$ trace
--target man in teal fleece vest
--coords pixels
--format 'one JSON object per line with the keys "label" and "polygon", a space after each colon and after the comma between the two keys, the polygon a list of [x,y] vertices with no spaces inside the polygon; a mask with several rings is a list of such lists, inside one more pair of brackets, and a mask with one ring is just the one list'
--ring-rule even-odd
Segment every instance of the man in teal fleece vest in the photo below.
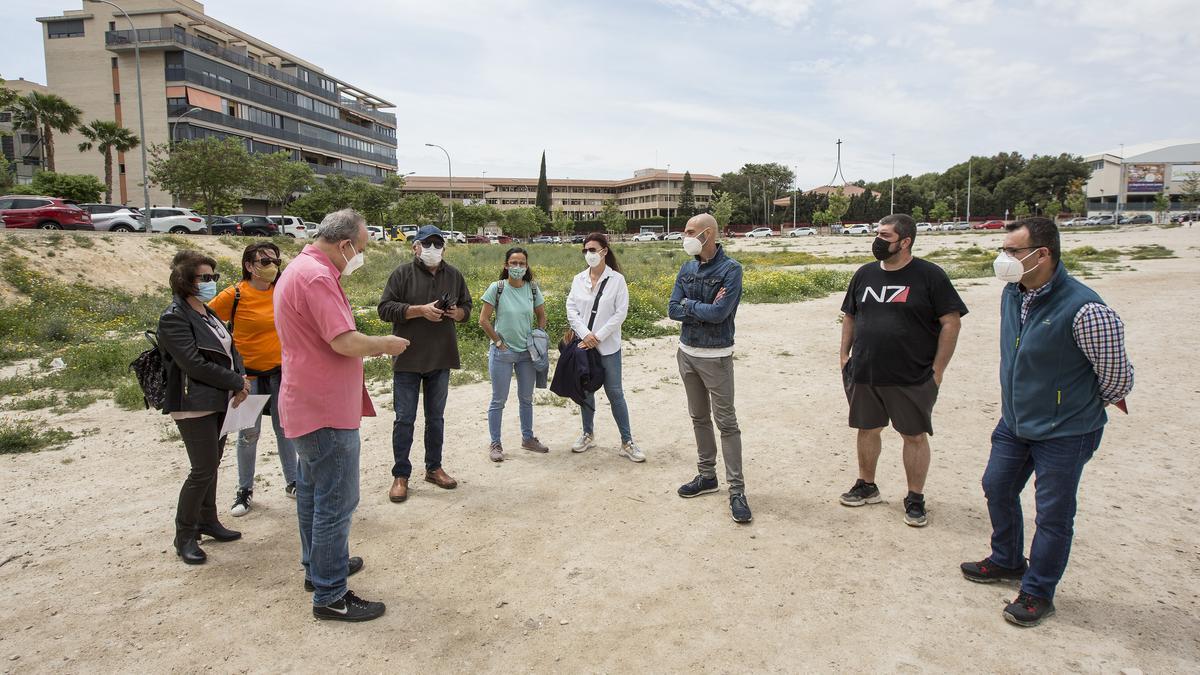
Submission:
{"label": "man in teal fleece vest", "polygon": [[[991,454],[982,480],[992,526],[991,555],[982,561],[962,563],[961,571],[968,580],[984,583],[1020,579],[1020,595],[1003,610],[1004,619],[1021,626],[1033,626],[1054,613],[1053,596],[1067,564],[1072,541],[1077,491],[1083,467],[1098,447],[1107,418],[1105,407],[1111,404],[1125,410],[1124,399],[1133,387],[1133,369],[1125,352],[1123,321],[1096,293],[1068,273],[1060,261],[1060,240],[1057,227],[1051,219],[1036,217],[1012,222],[994,266],[997,277],[1008,282],[1003,292],[1000,330],[1002,416],[993,432]],[[1036,474],[1035,497],[1037,527],[1026,564],[1020,494],[1032,474]]]}

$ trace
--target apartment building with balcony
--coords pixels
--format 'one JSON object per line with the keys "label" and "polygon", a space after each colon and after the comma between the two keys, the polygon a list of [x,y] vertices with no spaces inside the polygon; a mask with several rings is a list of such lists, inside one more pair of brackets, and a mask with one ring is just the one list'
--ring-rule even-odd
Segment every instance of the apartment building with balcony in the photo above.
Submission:
{"label": "apartment building with balcony", "polygon": [[[317,66],[204,14],[204,5],[193,0],[121,0],[132,20],[140,46],[146,144],[154,145],[176,140],[231,136],[241,139],[251,153],[286,151],[297,161],[307,162],[319,176],[341,174],[379,182],[396,171],[396,119],[392,103],[323,71]],[[84,1],[82,9],[36,19],[42,24],[48,88],[83,110],[83,120],[114,120],[138,134],[137,83],[135,69],[135,36],[124,16],[108,6]],[[76,153],[79,136],[75,132],[56,136],[56,162],[59,172],[103,174],[100,153]],[[113,199],[140,205],[141,156],[137,150],[118,156]],[[151,203],[170,204],[171,195],[151,187]],[[266,207],[262,200],[248,200],[247,210]]]}
{"label": "apartment building with balcony", "polygon": [[[574,221],[597,219],[605,202],[612,198],[627,218],[666,217],[669,210],[677,209],[684,174],[657,169],[643,169],[634,172],[634,176],[626,180],[547,179],[553,209],[562,208]],[[454,177],[452,182],[445,176],[410,176],[405,178],[404,192],[437,194],[445,204],[450,201],[452,187],[454,201],[458,203],[487,203],[501,210],[535,206],[538,178]],[[694,196],[697,208],[704,210],[712,199],[712,187],[721,180],[718,176],[706,174],[692,174]]]}
{"label": "apartment building with balcony", "polygon": [[[13,181],[18,184],[29,184],[32,180],[33,174],[42,169],[44,158],[44,149],[41,142],[40,134],[24,129],[16,128],[13,123],[11,111],[0,111],[0,151],[8,162]],[[5,87],[23,96],[33,92],[47,94],[51,91],[43,85],[22,78],[5,82]]]}

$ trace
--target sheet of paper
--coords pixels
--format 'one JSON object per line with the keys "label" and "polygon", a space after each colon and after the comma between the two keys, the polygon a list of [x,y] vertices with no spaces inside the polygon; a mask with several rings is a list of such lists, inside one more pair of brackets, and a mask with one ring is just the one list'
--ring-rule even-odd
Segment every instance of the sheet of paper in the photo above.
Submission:
{"label": "sheet of paper", "polygon": [[219,435],[222,436],[254,426],[266,403],[270,400],[270,395],[249,395],[243,402],[236,407],[233,406],[232,398],[227,409],[223,425]]}

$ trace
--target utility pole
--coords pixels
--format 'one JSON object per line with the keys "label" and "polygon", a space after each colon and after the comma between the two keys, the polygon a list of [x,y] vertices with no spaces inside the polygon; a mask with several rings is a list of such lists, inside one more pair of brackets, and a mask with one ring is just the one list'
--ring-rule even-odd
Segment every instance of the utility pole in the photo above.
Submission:
{"label": "utility pole", "polygon": [[895,179],[895,154],[892,152],[892,166],[890,203],[889,214],[894,214],[895,200],[894,201]]}
{"label": "utility pole", "polygon": [[970,224],[970,210],[971,188],[971,161],[969,158],[968,169],[968,181],[967,188],[966,211],[966,222]]}
{"label": "utility pole", "polygon": [[793,230],[797,229],[797,191],[798,189],[796,171],[797,167],[795,165],[794,167],[792,200],[793,216]]}
{"label": "utility pole", "polygon": [[[753,200],[752,195],[752,178],[749,176],[747,176],[748,189],[749,211],[752,220],[754,216]],[[752,221],[750,224],[753,225]]]}

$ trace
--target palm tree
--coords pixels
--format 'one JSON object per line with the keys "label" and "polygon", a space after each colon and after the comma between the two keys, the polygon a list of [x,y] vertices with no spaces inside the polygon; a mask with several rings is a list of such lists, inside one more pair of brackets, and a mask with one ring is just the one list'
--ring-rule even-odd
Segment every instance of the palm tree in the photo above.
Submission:
{"label": "palm tree", "polygon": [[112,203],[112,154],[114,150],[118,152],[126,152],[138,146],[140,139],[128,129],[121,126],[114,121],[94,120],[88,124],[79,127],[78,131],[86,140],[78,145],[79,152],[85,152],[90,150],[94,147],[102,154],[104,161],[104,178],[106,189],[106,203]]}
{"label": "palm tree", "polygon": [[14,126],[30,132],[40,133],[46,159],[45,168],[50,171],[55,171],[53,137],[53,131],[67,133],[79,123],[82,111],[61,97],[54,94],[44,94],[37,92],[32,92],[18,100],[13,115]]}

